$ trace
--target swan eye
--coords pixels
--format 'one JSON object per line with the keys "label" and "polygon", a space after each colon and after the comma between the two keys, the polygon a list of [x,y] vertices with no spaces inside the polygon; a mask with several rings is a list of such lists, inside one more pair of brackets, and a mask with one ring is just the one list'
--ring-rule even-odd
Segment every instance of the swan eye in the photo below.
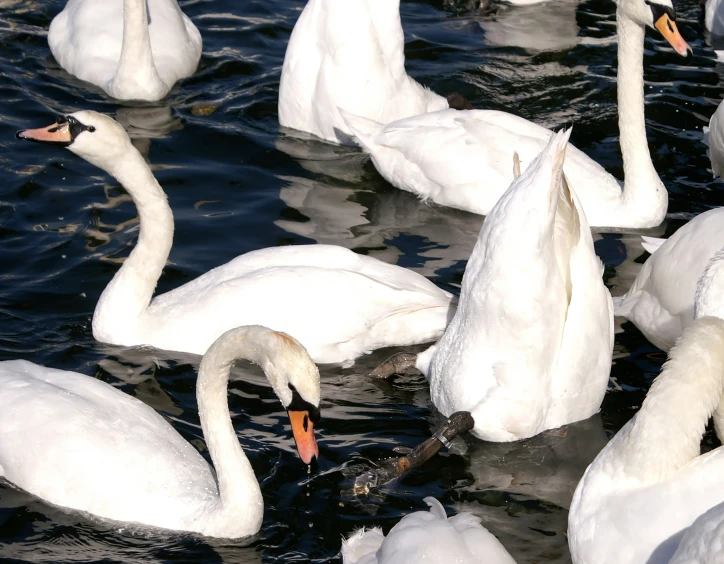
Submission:
{"label": "swan eye", "polygon": [[94,130],[96,130],[94,126],[89,126],[87,129],[87,131],[91,132],[91,133],[96,131]]}

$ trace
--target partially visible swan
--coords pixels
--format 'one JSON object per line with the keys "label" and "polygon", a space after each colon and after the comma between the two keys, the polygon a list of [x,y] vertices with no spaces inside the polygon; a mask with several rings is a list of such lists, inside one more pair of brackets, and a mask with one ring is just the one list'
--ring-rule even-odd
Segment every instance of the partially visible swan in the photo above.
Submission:
{"label": "partially visible swan", "polygon": [[614,314],[632,321],[650,342],[664,351],[670,350],[684,329],[694,320],[694,302],[697,283],[712,256],[724,245],[724,208],[716,208],[700,214],[682,227],[667,240],[650,240],[647,244],[647,250],[654,251],[644,264],[631,287],[625,295],[614,299]]}
{"label": "partially visible swan", "polygon": [[[517,116],[499,111],[472,110],[461,112],[446,110],[411,117],[390,123],[360,115],[353,109],[339,104],[346,122],[383,177],[395,186],[437,203],[484,215],[488,214],[513,180],[510,162],[513,152],[518,152],[524,170],[545,146],[552,133],[548,129]],[[680,55],[686,55],[690,48],[676,29],[674,10],[670,0],[621,0],[617,6],[618,52],[618,95],[620,138],[626,183],[624,187],[597,163],[574,147],[569,147],[564,169],[591,226],[641,228],[657,226],[664,219],[668,204],[668,194],[653,166],[647,144],[644,115],[643,62],[645,26],[656,26]]]}
{"label": "partially visible swan", "polygon": [[352,134],[336,108],[342,107],[356,114],[384,123],[422,113],[449,108],[447,99],[422,86],[406,74],[404,63],[404,38],[399,11],[400,0],[309,0],[295,26],[289,41],[283,65],[279,93],[278,113],[280,125],[313,134],[327,141],[350,144]]}
{"label": "partially visible swan", "polygon": [[722,177],[724,174],[724,102],[721,102],[710,119],[709,127],[704,127],[704,142],[708,147],[708,151],[714,176]]}
{"label": "partially visible swan", "polygon": [[[724,5],[722,4],[722,0],[707,0],[704,4],[705,18],[705,26],[710,33],[715,36],[724,36]],[[721,51],[717,51],[718,56]]]}
{"label": "partially visible swan", "polygon": [[[513,441],[533,436],[543,431],[588,418],[599,410],[609,379],[613,342],[612,299],[602,280],[602,266],[594,251],[591,233],[575,193],[567,187],[562,171],[570,130],[551,137],[546,148],[511,185],[484,222],[464,275],[457,313],[438,343],[416,357],[414,363],[429,379],[433,403],[446,417],[457,411],[470,411],[475,423],[473,433],[480,439],[498,442]],[[394,358],[375,371],[376,376],[396,371]]]}
{"label": "partially visible swan", "polygon": [[77,373],[43,367],[24,360],[0,362],[0,477],[54,505],[85,512],[101,518],[196,533],[213,537],[238,538],[256,533],[261,527],[264,505],[259,485],[232,425],[226,396],[230,369],[237,358],[245,358],[259,364],[289,414],[300,457],[306,464],[319,455],[312,428],[319,416],[320,390],[319,372],[302,346],[292,337],[257,325],[230,330],[215,341],[201,361],[196,389],[200,422],[214,468],[156,412],[144,403],[99,380]]}
{"label": "partially visible swan", "polygon": [[417,273],[335,246],[315,245],[269,248],[250,252],[210,271],[180,287],[151,299],[169,254],[174,232],[173,216],[164,193],[144,159],[132,145],[123,128],[111,118],[89,110],[59,117],[53,126],[19,132],[18,138],[63,146],[114,176],[135,201],[140,220],[139,242],[99,298],[93,318],[93,336],[100,341],[128,346],[145,344],[168,350],[202,354],[221,333],[239,325],[261,324],[293,335],[305,346],[316,363],[348,362],[367,351],[387,346],[427,342],[440,338],[454,310],[453,297]]}
{"label": "partially visible swan", "polygon": [[432,497],[427,497],[423,500],[430,506],[430,512],[418,511],[405,516],[390,531],[386,537],[378,527],[368,530],[361,529],[342,542],[342,550],[343,564],[390,564],[420,562],[431,564],[513,564],[516,563],[499,541],[481,525],[480,519],[469,513],[463,513],[447,518],[445,510],[438,500]]}
{"label": "partially visible swan", "polygon": [[700,516],[685,532],[676,552],[668,564],[715,564],[724,560],[724,503],[721,503]]}
{"label": "partially visible swan", "polygon": [[639,411],[607,445],[588,468],[576,490],[569,515],[569,544],[575,564],[601,564],[615,562],[619,564],[658,564],[669,563],[683,535],[698,536],[696,518],[724,501],[724,486],[721,479],[724,468],[724,446],[700,455],[700,443],[708,421],[713,414],[717,434],[724,437],[724,298],[724,249],[715,254],[699,281],[696,296],[696,320],[687,328],[670,352],[668,361],[650,389]]}
{"label": "partially visible swan", "polygon": [[176,0],[69,0],[64,10],[52,20],[48,34],[48,41],[51,51],[61,67],[77,77],[100,87],[111,97],[123,100],[158,100],[164,97],[177,81],[193,74],[199,63],[202,47],[202,40],[198,29],[180,9]]}

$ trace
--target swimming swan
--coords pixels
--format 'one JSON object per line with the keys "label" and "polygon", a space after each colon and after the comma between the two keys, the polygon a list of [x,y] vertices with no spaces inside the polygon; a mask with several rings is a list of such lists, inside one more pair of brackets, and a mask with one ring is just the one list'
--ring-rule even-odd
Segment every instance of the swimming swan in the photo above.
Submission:
{"label": "swimming swan", "polygon": [[299,454],[306,464],[319,455],[312,428],[319,416],[320,382],[318,370],[302,346],[294,338],[257,325],[229,330],[215,341],[201,361],[196,390],[200,420],[213,468],[161,415],[139,400],[99,380],[78,373],[48,368],[23,360],[0,361],[0,476],[18,487],[54,505],[85,512],[101,518],[225,538],[238,538],[256,533],[262,525],[263,501],[260,487],[231,422],[227,397],[228,376],[235,359],[244,358],[259,364],[289,414]]}
{"label": "swimming swan", "polygon": [[[534,436],[540,432],[590,417],[599,410],[609,379],[613,341],[612,299],[602,280],[602,266],[594,251],[591,233],[574,192],[567,187],[562,171],[570,130],[551,137],[546,148],[513,183],[486,218],[465,271],[457,313],[437,344],[418,355],[401,357],[409,364],[413,363],[429,379],[433,404],[446,417],[457,411],[470,411],[475,423],[472,433],[480,439],[497,442],[513,441]],[[398,371],[394,357],[372,373],[381,376]]]}
{"label": "swimming swan", "polygon": [[83,80],[99,86],[111,97],[122,100],[158,100],[164,97],[178,80],[192,75],[198,66],[202,49],[202,40],[198,29],[179,7],[175,0],[69,0],[64,10],[52,20],[48,34],[48,42],[54,57],[65,70]]}
{"label": "swimming swan", "polygon": [[[340,104],[342,115],[364,150],[370,154],[378,171],[390,184],[437,203],[486,216],[513,180],[510,162],[514,151],[519,154],[524,169],[546,145],[551,134],[550,130],[520,117],[500,111],[473,110],[461,112],[446,110],[411,117],[390,123],[383,120],[370,121],[353,109]],[[618,51],[618,95],[620,140],[626,181],[624,187],[597,163],[573,146],[568,147],[564,171],[581,204],[590,225],[594,227],[612,227],[643,228],[656,226],[664,219],[668,204],[668,194],[653,166],[647,143],[644,118],[643,61],[645,26],[655,26],[682,56],[690,49],[676,28],[674,10],[670,0],[620,0],[617,7]]]}
{"label": "swimming swan", "polygon": [[172,247],[174,218],[164,193],[141,154],[133,147],[124,129],[111,118],[90,110],[59,117],[57,123],[45,128],[18,132],[18,138],[65,147],[116,178],[135,201],[140,220],[138,243],[100,297],[93,316],[93,336],[100,341],[124,346],[149,345],[166,350],[203,354],[218,336],[235,326],[259,324],[296,336],[317,363],[347,362],[368,351],[387,346],[427,342],[439,338],[454,310],[453,297],[419,274],[331,245],[306,245],[269,248],[250,252],[210,271],[180,287],[151,299]]}
{"label": "swimming swan", "polygon": [[313,134],[325,140],[337,143],[353,144],[351,132],[336,108],[342,107],[359,115],[385,123],[409,116],[449,108],[448,100],[424,87],[407,75],[404,65],[404,39],[399,10],[400,0],[309,0],[295,26],[289,41],[283,65],[279,93],[278,112],[280,125]]}
{"label": "swimming swan", "polygon": [[668,564],[684,534],[697,536],[695,519],[724,500],[724,489],[721,478],[724,468],[724,446],[700,455],[700,444],[708,421],[713,414],[717,434],[724,437],[724,298],[724,250],[714,254],[697,286],[695,321],[686,329],[670,352],[668,361],[652,385],[639,411],[616,435],[589,466],[575,492],[569,516],[569,542],[574,564],[600,564],[614,562],[618,564]]}
{"label": "swimming swan", "polygon": [[421,562],[435,564],[516,564],[500,542],[480,524],[480,519],[469,513],[461,513],[448,519],[445,510],[438,500],[432,497],[428,497],[423,500],[430,506],[430,512],[418,511],[405,516],[390,531],[386,537],[380,528],[361,529],[342,542],[342,550],[343,564],[388,564]]}

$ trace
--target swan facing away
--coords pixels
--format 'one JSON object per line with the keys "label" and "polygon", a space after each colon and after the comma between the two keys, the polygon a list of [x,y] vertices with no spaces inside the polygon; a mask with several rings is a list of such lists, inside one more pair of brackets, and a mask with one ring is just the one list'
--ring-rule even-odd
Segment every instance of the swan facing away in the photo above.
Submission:
{"label": "swan facing away", "polygon": [[653,254],[645,262],[631,287],[625,295],[614,299],[614,312],[616,316],[631,320],[652,344],[665,351],[670,349],[686,327],[694,320],[695,296],[697,283],[708,263],[718,250],[724,246],[724,208],[715,208],[699,215],[683,226],[666,241],[656,240],[644,246]]}
{"label": "swan facing away", "polygon": [[[471,412],[475,424],[472,432],[480,439],[498,442],[513,441],[533,436],[541,432],[590,417],[598,411],[608,383],[613,343],[613,322],[611,296],[602,281],[602,264],[595,254],[591,233],[575,193],[568,188],[562,170],[570,130],[551,137],[546,148],[512,184],[485,220],[464,274],[458,310],[439,342],[415,358],[405,357],[429,378],[433,404],[446,416],[459,411]],[[397,371],[394,357],[372,373],[381,377]]]}
{"label": "swan facing away", "polygon": [[[362,114],[339,103],[342,116],[364,150],[369,153],[379,173],[393,185],[440,204],[484,215],[488,214],[513,180],[510,162],[514,151],[519,154],[523,170],[529,165],[546,145],[551,134],[550,130],[517,116],[503,112],[479,110],[459,111],[445,110],[406,118],[391,123]],[[597,163],[573,146],[568,149],[564,171],[581,204],[590,225],[594,227],[648,228],[660,224],[667,212],[668,194],[653,166],[647,143],[644,118],[643,65],[645,26],[656,27],[680,55],[686,55],[690,49],[677,30],[674,10],[670,0],[622,0],[617,3],[618,55],[618,94],[620,141],[624,163],[625,185],[623,186]]]}
{"label": "swan facing away", "polygon": [[[600,564],[614,562],[621,564],[661,564],[673,562],[720,562],[724,554],[720,546],[712,545],[707,550],[718,550],[718,557],[711,559],[688,560],[683,557],[696,548],[692,544],[702,539],[715,524],[708,516],[697,521],[698,517],[724,501],[724,489],[721,478],[724,468],[724,446],[700,455],[700,445],[708,420],[713,416],[718,436],[724,436],[724,299],[724,252],[720,251],[713,257],[699,282],[696,298],[696,319],[683,333],[669,354],[669,359],[651,387],[639,411],[616,435],[589,466],[575,492],[569,516],[569,543],[575,564]],[[682,538],[686,539],[678,558],[671,560]]]}
{"label": "swan facing away", "polygon": [[[414,115],[449,108],[448,100],[424,87],[407,75],[404,65],[404,39],[399,10],[400,0],[309,0],[298,20],[291,35],[283,64],[279,93],[278,112],[280,125],[313,134],[327,141],[348,144],[352,143],[352,134],[339,113],[337,107],[342,107],[356,114],[384,123]],[[469,107],[469,103],[462,98],[461,107]]]}
{"label": "swan facing away", "polygon": [[48,34],[48,42],[54,57],[65,70],[83,80],[99,86],[111,97],[123,100],[158,100],[164,97],[178,80],[192,75],[198,66],[202,49],[202,40],[198,29],[180,9],[176,0],[69,0],[64,10],[52,20]]}
{"label": "swan facing away", "polygon": [[106,519],[227,538],[238,538],[256,533],[262,525],[263,505],[261,490],[231,422],[227,397],[229,372],[235,360],[242,357],[259,364],[289,414],[300,457],[307,463],[319,455],[312,428],[319,417],[320,383],[318,370],[302,346],[293,337],[258,326],[234,328],[217,339],[201,361],[196,390],[201,426],[214,468],[156,412],[144,403],[99,380],[77,373],[43,367],[24,360],[0,361],[0,477],[50,503]]}
{"label": "swan facing away", "polygon": [[92,111],[83,111],[60,117],[49,127],[18,132],[21,139],[63,146],[115,177],[135,201],[140,220],[138,243],[100,297],[93,316],[93,336],[100,341],[124,346],[148,345],[167,350],[203,354],[218,336],[235,326],[260,324],[296,336],[317,363],[347,362],[376,348],[434,341],[441,336],[454,311],[453,297],[417,273],[332,245],[312,245],[269,248],[250,252],[210,271],[180,287],[151,299],[170,252],[174,228],[173,216],[163,190],[121,126],[111,118]]}
{"label": "swan facing away", "polygon": [[361,529],[343,542],[342,547],[343,564],[387,564],[421,562],[433,564],[516,564],[500,542],[480,524],[480,519],[469,513],[461,513],[448,519],[445,510],[438,500],[432,497],[428,497],[423,500],[430,506],[430,512],[420,511],[404,516],[390,531],[386,537],[378,527],[368,530]]}

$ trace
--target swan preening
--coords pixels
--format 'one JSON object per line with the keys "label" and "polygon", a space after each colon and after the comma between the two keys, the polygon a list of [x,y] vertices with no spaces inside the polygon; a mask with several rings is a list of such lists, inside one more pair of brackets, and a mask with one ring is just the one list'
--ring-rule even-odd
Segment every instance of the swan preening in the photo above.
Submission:
{"label": "swan preening", "polygon": [[[551,134],[549,130],[520,117],[500,111],[469,110],[465,111],[446,110],[410,117],[393,122],[372,118],[340,104],[342,116],[364,150],[370,154],[377,169],[384,178],[397,187],[414,193],[427,200],[486,216],[514,179],[509,159],[517,151],[524,170],[545,146]],[[656,226],[664,219],[668,205],[668,194],[653,166],[647,144],[644,115],[643,68],[645,26],[656,27],[680,55],[685,55],[691,50],[676,29],[674,10],[670,0],[620,0],[617,7],[618,49],[618,102],[620,137],[624,165],[625,185],[621,184],[597,163],[574,147],[569,147],[564,171],[581,204],[590,225],[594,227],[614,227],[643,228]]]}
{"label": "swan preening", "polygon": [[380,528],[374,528],[369,530],[361,529],[343,541],[342,548],[343,564],[389,564],[421,562],[432,564],[515,564],[513,559],[499,541],[481,525],[479,518],[469,513],[462,513],[448,518],[442,505],[436,498],[428,497],[423,500],[430,506],[430,511],[418,511],[405,516],[385,536]]}
{"label": "swan preening", "polygon": [[264,506],[260,487],[232,426],[227,397],[229,374],[235,360],[242,357],[259,364],[289,415],[301,459],[308,464],[319,455],[312,427],[319,417],[320,385],[318,369],[299,342],[287,335],[257,325],[230,330],[216,340],[201,361],[196,389],[200,422],[213,465],[213,469],[192,445],[182,438],[163,417],[144,403],[95,378],[77,373],[43,367],[23,360],[0,362],[0,477],[54,505],[81,511],[101,518],[225,538],[238,538],[256,533],[261,527]]}
{"label": "swan preening", "polygon": [[[713,416],[717,434],[723,437],[724,423],[724,291],[724,249],[713,256],[697,285],[695,304],[695,320],[685,330],[670,352],[668,361],[650,389],[639,411],[607,445],[588,468],[577,488],[569,516],[569,543],[575,564],[600,564],[614,562],[621,564],[663,564],[671,562],[717,562],[721,560],[720,543],[705,544],[721,521],[721,507],[699,520],[700,516],[724,501],[724,489],[721,478],[724,467],[724,446],[700,455],[700,443],[708,421]],[[682,547],[676,558],[671,559],[681,541]],[[687,560],[684,556],[693,554],[697,557]]]}
{"label": "swan preening", "polygon": [[294,335],[304,346],[316,363],[348,362],[364,353],[380,347],[428,342],[440,337],[455,309],[453,297],[419,274],[340,247],[325,245],[312,245],[269,248],[250,252],[210,271],[180,287],[151,299],[171,249],[174,227],[173,216],[163,190],[121,126],[111,118],[90,110],[62,116],[50,127],[18,132],[21,139],[63,146],[115,177],[135,201],[140,220],[138,243],[100,297],[93,316],[93,336],[100,341],[121,345],[151,345],[161,349],[202,354],[220,334],[236,326],[258,324]]}
{"label": "swan preening", "polygon": [[[613,344],[612,300],[602,281],[602,264],[595,254],[590,230],[575,193],[569,189],[562,172],[570,130],[552,136],[545,149],[513,183],[486,218],[465,271],[457,312],[439,342],[416,357],[415,365],[429,379],[433,404],[446,416],[459,411],[470,411],[476,423],[472,432],[481,439],[492,441],[512,441],[530,437],[543,431],[587,418],[599,410],[608,382]],[[383,365],[376,373],[383,376],[387,367]]]}
{"label": "swan preening", "polygon": [[351,144],[352,132],[340,115],[338,107],[368,118],[385,123],[406,117],[450,107],[447,99],[422,86],[406,74],[404,63],[404,37],[399,14],[400,0],[309,0],[295,25],[286,51],[279,90],[279,125],[313,134],[327,141]]}
{"label": "swan preening", "polygon": [[111,97],[123,100],[158,100],[164,97],[178,80],[193,75],[201,56],[202,40],[198,29],[180,9],[176,0],[69,0],[63,11],[52,20],[48,33],[48,42],[53,55],[60,65],[70,73],[101,88]]}

